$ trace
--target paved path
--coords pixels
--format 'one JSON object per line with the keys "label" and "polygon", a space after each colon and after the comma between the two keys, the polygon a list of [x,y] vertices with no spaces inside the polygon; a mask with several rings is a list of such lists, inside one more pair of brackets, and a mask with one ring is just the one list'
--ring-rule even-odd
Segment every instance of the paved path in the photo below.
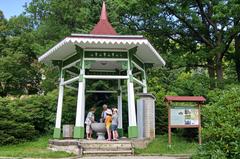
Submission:
{"label": "paved path", "polygon": [[83,157],[83,159],[187,159],[187,157],[174,157],[158,156],[117,156],[115,157]]}
{"label": "paved path", "polygon": [[[110,156],[103,157],[97,156],[99,157],[85,157],[79,158],[75,157],[65,158],[60,158],[63,159],[190,159],[187,157],[175,157],[159,156],[122,156],[108,157]],[[0,159],[18,159],[20,158],[12,157],[0,157]],[[26,159],[38,159],[36,158],[23,158]]]}

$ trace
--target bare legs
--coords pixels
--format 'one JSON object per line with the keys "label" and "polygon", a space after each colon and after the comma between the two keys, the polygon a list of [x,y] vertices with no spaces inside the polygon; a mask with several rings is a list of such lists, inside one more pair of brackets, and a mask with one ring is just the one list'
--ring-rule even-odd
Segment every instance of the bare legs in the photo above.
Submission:
{"label": "bare legs", "polygon": [[107,129],[108,139],[106,140],[111,141],[111,132],[110,128],[105,128]]}
{"label": "bare legs", "polygon": [[113,135],[113,139],[116,140],[118,140],[118,133],[115,129],[115,131],[112,131]]}

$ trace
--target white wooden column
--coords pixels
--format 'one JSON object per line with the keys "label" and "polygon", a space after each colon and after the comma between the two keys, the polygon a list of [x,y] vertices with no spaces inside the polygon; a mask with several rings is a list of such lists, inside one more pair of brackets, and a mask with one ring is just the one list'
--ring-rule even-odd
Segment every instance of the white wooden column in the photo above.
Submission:
{"label": "white wooden column", "polygon": [[128,89],[128,108],[129,122],[129,126],[136,126],[136,118],[135,103],[134,84],[133,86],[132,71],[130,70],[128,70],[129,79],[128,79],[127,83],[128,87],[127,85]]}
{"label": "white wooden column", "polygon": [[132,59],[134,52],[135,54],[137,50],[136,46],[135,48],[129,50],[128,55],[128,69],[127,73],[128,77],[127,83],[128,95],[128,116],[129,120],[128,135],[129,138],[136,138],[138,135],[138,130],[136,120],[135,100],[134,88],[133,81],[132,69],[133,69]]}
{"label": "white wooden column", "polygon": [[121,85],[121,81],[119,78],[118,83],[118,128],[119,136],[123,136],[123,132],[122,119],[122,90]]}
{"label": "white wooden column", "polygon": [[84,128],[85,110],[85,81],[84,77],[85,73],[84,64],[84,52],[81,48],[77,47],[77,51],[81,56],[80,66],[80,70],[78,86],[77,106],[76,113],[76,118],[74,130],[74,138],[81,139],[85,138],[84,137]]}
{"label": "white wooden column", "polygon": [[148,92],[147,89],[147,83],[146,70],[144,68],[143,76],[143,80],[142,81],[145,86],[143,88],[143,93],[147,93]]}
{"label": "white wooden column", "polygon": [[61,136],[61,126],[62,110],[63,103],[64,89],[64,84],[63,86],[64,80],[64,72],[61,67],[60,77],[59,90],[58,97],[57,110],[56,119],[54,133],[53,137],[56,138],[60,138]]}
{"label": "white wooden column", "polygon": [[81,73],[78,86],[78,93],[77,104],[76,119],[75,126],[78,127],[84,127],[84,123],[85,107],[85,83],[84,79],[81,79],[84,71],[82,70],[81,69]]}

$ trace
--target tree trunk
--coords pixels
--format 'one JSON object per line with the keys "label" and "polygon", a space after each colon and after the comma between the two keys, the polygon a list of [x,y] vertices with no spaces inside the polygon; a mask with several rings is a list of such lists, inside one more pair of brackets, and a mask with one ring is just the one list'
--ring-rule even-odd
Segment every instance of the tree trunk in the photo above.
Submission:
{"label": "tree trunk", "polygon": [[223,85],[223,74],[222,59],[222,55],[220,54],[218,54],[216,58],[216,68],[217,82],[219,87],[222,87]]}
{"label": "tree trunk", "polygon": [[235,58],[234,56],[235,67],[237,75],[238,82],[240,82],[240,35],[238,35],[235,39]]}
{"label": "tree trunk", "polygon": [[207,58],[208,68],[208,72],[210,80],[210,89],[214,89],[215,87],[215,76],[214,65],[214,61],[213,60],[209,58],[208,60]]}
{"label": "tree trunk", "polygon": [[218,59],[216,62],[216,66],[217,80],[218,86],[221,87],[223,86],[223,72],[222,63],[222,59]]}

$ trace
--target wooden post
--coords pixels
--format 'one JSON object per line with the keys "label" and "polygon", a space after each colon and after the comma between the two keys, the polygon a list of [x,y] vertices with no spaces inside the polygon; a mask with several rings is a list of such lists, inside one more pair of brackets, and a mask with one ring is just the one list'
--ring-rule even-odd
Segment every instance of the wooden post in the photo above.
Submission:
{"label": "wooden post", "polygon": [[74,138],[79,139],[83,139],[84,137],[84,128],[85,110],[85,81],[84,77],[85,73],[84,58],[84,50],[81,48],[77,46],[76,45],[76,50],[79,55],[80,55],[80,59],[81,59],[79,67],[80,71],[78,85],[78,91],[77,102],[76,117],[74,131]]}
{"label": "wooden post", "polygon": [[171,144],[171,107],[169,102],[167,102],[168,112],[168,143],[170,147]]}
{"label": "wooden post", "polygon": [[58,101],[57,106],[56,121],[54,131],[53,137],[57,139],[59,139],[61,136],[61,127],[62,111],[63,104],[64,88],[64,84],[63,86],[64,80],[64,69],[63,71],[62,67],[60,67],[60,81],[59,86]]}
{"label": "wooden post", "polygon": [[199,121],[198,125],[199,124],[198,129],[199,135],[198,133],[199,137],[199,145],[203,144],[202,143],[201,130],[201,105],[202,104],[198,103],[199,114],[198,115]]}

